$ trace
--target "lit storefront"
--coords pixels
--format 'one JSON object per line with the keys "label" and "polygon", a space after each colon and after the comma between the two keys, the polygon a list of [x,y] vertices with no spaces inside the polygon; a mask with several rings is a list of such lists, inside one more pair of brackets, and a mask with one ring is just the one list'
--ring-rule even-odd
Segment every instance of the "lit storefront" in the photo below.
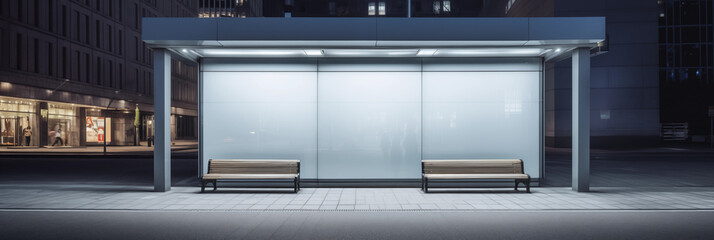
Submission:
{"label": "lit storefront", "polygon": [[[5,97],[0,97],[0,146],[13,147],[72,147],[98,145],[133,145],[135,133],[134,120],[135,112],[126,110],[104,110],[95,106],[17,98]],[[144,116],[152,116],[148,114],[144,112]],[[119,133],[119,137],[113,137]]]}
{"label": "lit storefront", "polygon": [[47,145],[52,146],[80,146],[80,119],[78,119],[77,108],[72,104],[48,103],[47,125],[49,138],[48,139]]}
{"label": "lit storefront", "polygon": [[36,102],[10,98],[0,98],[0,145],[5,146],[37,146],[38,143],[37,134],[39,128],[37,111],[38,107]]}

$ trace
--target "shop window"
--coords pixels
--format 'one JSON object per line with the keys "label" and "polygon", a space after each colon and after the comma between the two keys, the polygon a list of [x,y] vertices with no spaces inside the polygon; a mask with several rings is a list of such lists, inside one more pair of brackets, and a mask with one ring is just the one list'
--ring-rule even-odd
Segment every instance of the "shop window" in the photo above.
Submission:
{"label": "shop window", "polygon": [[[97,144],[102,144],[106,141],[107,142],[112,142],[111,125],[111,118],[98,117],[94,116],[87,116],[85,120],[86,124],[86,142],[90,144],[94,143]],[[87,115],[91,115],[88,112]],[[96,110],[93,111],[97,112]]]}
{"label": "shop window", "polygon": [[34,112],[34,102],[29,100],[5,98],[0,98],[0,145],[11,146],[31,146],[36,145],[38,132],[34,129],[38,129],[37,122],[37,116]]}
{"label": "shop window", "polygon": [[54,145],[55,147],[62,146],[75,146],[79,145],[79,122],[76,115],[74,106],[67,104],[51,103],[48,107],[48,123],[47,127],[50,138],[48,140],[48,145]]}

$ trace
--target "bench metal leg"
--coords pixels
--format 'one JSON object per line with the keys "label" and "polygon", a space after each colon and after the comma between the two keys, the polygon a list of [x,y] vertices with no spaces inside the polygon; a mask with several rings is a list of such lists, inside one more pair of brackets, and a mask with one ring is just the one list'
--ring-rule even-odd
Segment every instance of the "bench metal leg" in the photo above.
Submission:
{"label": "bench metal leg", "polygon": [[202,193],[205,192],[205,187],[207,183],[207,181],[203,180],[201,180],[201,191]]}
{"label": "bench metal leg", "polygon": [[217,180],[213,180],[212,184],[213,182],[213,188],[214,186],[213,191],[215,191],[217,190]]}
{"label": "bench metal leg", "polygon": [[294,178],[294,192],[297,193],[299,191],[298,178]]}
{"label": "bench metal leg", "polygon": [[527,193],[530,193],[530,179],[528,179],[525,183],[526,185]]}
{"label": "bench metal leg", "polygon": [[516,190],[518,190],[518,186],[520,181],[519,180],[515,180],[515,183],[514,190],[518,191]]}
{"label": "bench metal leg", "polygon": [[423,183],[424,187],[423,185],[423,191],[424,193],[428,193],[428,178],[424,178]]}

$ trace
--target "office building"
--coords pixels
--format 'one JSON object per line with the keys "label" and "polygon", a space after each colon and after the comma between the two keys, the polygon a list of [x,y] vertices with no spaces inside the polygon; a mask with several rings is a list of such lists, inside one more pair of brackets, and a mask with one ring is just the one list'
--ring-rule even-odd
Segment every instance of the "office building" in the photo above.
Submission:
{"label": "office building", "polygon": [[714,8],[712,1],[696,0],[664,0],[659,2],[659,58],[660,100],[661,122],[673,125],[684,125],[687,129],[688,140],[695,142],[704,142],[711,133],[712,126],[711,117],[707,111],[714,111],[714,74],[712,70],[714,63],[714,48],[712,44],[714,33],[712,26],[712,12]]}

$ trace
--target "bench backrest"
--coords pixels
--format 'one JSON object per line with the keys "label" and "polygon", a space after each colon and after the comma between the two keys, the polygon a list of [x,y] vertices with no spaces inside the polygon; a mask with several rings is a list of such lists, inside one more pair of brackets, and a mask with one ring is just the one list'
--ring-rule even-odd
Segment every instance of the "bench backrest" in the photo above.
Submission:
{"label": "bench backrest", "polygon": [[523,163],[521,159],[457,159],[459,160],[451,159],[446,160],[422,160],[422,173],[431,174],[469,174],[476,173],[489,174],[512,173],[523,173]]}
{"label": "bench backrest", "polygon": [[300,160],[268,159],[211,159],[209,162],[208,173],[221,174],[294,174],[299,173],[300,164]]}

